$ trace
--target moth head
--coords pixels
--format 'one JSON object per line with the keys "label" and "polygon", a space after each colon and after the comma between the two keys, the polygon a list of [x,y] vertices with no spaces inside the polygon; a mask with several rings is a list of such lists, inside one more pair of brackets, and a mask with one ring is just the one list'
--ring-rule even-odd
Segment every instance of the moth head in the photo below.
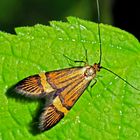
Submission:
{"label": "moth head", "polygon": [[99,72],[101,68],[100,63],[96,64],[98,63],[94,63],[93,68],[95,71],[95,72]]}

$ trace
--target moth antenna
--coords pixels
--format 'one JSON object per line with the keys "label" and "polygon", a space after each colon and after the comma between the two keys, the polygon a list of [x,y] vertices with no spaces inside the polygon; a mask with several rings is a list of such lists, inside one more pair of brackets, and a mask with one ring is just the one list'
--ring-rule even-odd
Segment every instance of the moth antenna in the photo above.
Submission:
{"label": "moth antenna", "polygon": [[140,89],[137,88],[127,81],[120,76],[115,73],[109,69],[106,68],[102,66],[100,66],[100,68],[105,69],[107,71],[108,71],[116,76],[126,83],[133,88],[138,91],[140,91]]}
{"label": "moth antenna", "polygon": [[96,0],[97,8],[98,20],[98,24],[97,22],[98,26],[98,37],[99,39],[100,53],[98,65],[100,66],[100,68],[107,70],[105,71],[108,71],[116,76],[126,83],[133,88],[139,91],[140,91],[140,89],[137,88],[123,78],[115,73],[109,69],[105,68],[106,67],[101,66],[102,55],[102,42],[101,37],[100,24],[100,13],[99,0]]}
{"label": "moth antenna", "polygon": [[100,53],[99,60],[98,64],[101,65],[102,53],[102,44],[101,37],[100,24],[100,11],[99,2],[100,1],[96,0],[97,8],[98,20],[98,24],[97,22],[98,26],[98,35],[100,48]]}

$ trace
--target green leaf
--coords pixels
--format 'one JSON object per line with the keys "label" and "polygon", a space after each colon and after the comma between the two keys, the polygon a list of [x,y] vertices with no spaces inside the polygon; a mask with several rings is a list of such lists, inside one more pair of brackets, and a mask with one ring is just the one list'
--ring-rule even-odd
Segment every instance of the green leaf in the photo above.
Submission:
{"label": "green leaf", "polygon": [[[67,139],[78,140],[76,139],[85,140],[95,139],[114,140],[118,139],[139,140],[140,138],[140,92],[131,87],[115,76],[107,71],[103,70],[97,75],[101,75],[96,78],[98,82],[91,90],[90,85],[67,116],[59,123],[54,127],[48,131],[38,134],[35,133],[35,128],[31,126],[36,123],[33,119],[37,116],[37,112],[42,109],[41,104],[43,105],[42,101],[33,100],[33,101],[26,99],[20,100],[21,96],[16,97],[9,91],[6,95],[7,90],[13,85],[25,77],[39,73],[43,71],[47,71],[60,69],[70,67],[68,60],[62,55],[64,54],[72,59],[79,60],[85,60],[85,54],[84,47],[87,48],[89,64],[93,65],[94,63],[99,61],[99,46],[97,24],[87,21],[72,17],[68,17],[68,22],[51,21],[50,26],[37,25],[30,27],[24,27],[16,28],[16,35],[8,34],[0,31],[0,109],[0,139],[6,140],[8,139],[12,140],[27,139],[32,139],[63,140]],[[130,34],[126,32],[111,26],[100,24],[101,31],[102,47],[103,56],[102,59],[102,65],[110,69],[125,79],[136,87],[140,88],[140,44],[136,38]],[[71,63],[75,66],[81,65],[78,63]]]}

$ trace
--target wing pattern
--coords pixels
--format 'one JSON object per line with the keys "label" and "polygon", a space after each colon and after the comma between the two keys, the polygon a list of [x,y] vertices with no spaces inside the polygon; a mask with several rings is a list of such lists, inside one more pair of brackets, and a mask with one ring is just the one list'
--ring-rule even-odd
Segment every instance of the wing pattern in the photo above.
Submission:
{"label": "wing pattern", "polygon": [[86,78],[85,73],[85,71],[90,67],[88,66],[84,67],[81,67],[71,68],[60,70],[50,72],[42,73],[38,75],[30,76],[26,78],[21,81],[16,85],[15,90],[19,93],[24,95],[28,97],[29,96],[34,97],[32,96],[39,97],[43,97],[49,94],[53,96],[51,100],[50,98],[50,103],[44,107],[43,111],[40,117],[39,127],[41,131],[47,130],[54,126],[55,125],[68,113],[71,108],[82,94],[93,78],[93,76],[89,78]]}
{"label": "wing pattern", "polygon": [[47,130],[54,126],[55,125],[68,113],[71,108],[82,94],[88,85],[90,83],[91,79],[89,80],[85,79],[84,72],[85,71],[81,68],[74,68],[72,69],[68,69],[60,71],[56,71],[51,73],[46,73],[47,81],[52,87],[57,89],[53,101],[51,102],[53,103],[48,106],[44,108],[44,112],[41,115],[40,119],[40,123],[39,127],[41,130],[42,131]]}
{"label": "wing pattern", "polygon": [[51,93],[55,91],[56,90],[52,88],[50,84],[46,81],[46,78],[45,73],[40,73],[42,74],[30,76],[22,80],[18,83],[16,84],[15,89],[16,92],[28,97],[43,97],[47,95],[49,93]]}

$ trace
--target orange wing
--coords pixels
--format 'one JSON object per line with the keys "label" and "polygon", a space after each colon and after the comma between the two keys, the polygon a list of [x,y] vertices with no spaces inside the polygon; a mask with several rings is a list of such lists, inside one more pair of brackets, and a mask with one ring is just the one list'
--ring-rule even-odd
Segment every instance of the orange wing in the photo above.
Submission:
{"label": "orange wing", "polygon": [[57,90],[54,95],[54,100],[53,98],[52,103],[44,108],[44,112],[41,114],[39,127],[41,131],[47,130],[49,129],[58,123],[69,111],[71,107],[75,104],[78,99],[82,94],[92,79],[86,79],[84,75],[85,69],[85,67],[81,68],[74,68],[57,71],[49,73],[46,73],[47,81],[52,87],[57,89]]}
{"label": "orange wing", "polygon": [[49,93],[51,93],[55,91],[55,88],[54,90],[48,82],[47,84],[45,73],[40,73],[42,74],[31,76],[30,76],[24,79],[18,83],[16,84],[15,89],[16,92],[26,96],[33,97],[43,97],[45,96]]}
{"label": "orange wing", "polygon": [[44,108],[44,112],[41,114],[39,128],[41,131],[48,130],[49,129],[55,125],[64,117],[64,113],[60,111],[52,104],[49,106]]}
{"label": "orange wing", "polygon": [[[43,131],[49,129],[58,123],[69,111],[71,107],[75,104],[78,99],[82,94],[90,82],[94,77],[95,76],[91,76],[85,77],[85,73],[90,67],[91,66],[87,66],[85,67],[81,67],[71,68],[60,70],[50,72],[42,73],[41,74],[28,77],[19,82],[16,86],[15,89],[17,92],[26,96],[37,97],[43,97],[48,94],[52,95],[52,97],[49,102],[50,102],[50,105],[46,106],[44,109],[43,113],[41,114],[39,127],[41,131]],[[54,94],[49,94],[52,93]]]}
{"label": "orange wing", "polygon": [[57,71],[50,73],[46,73],[47,80],[48,82],[52,87],[57,89],[57,92],[55,93],[56,97],[58,95],[60,95],[61,100],[63,101],[63,105],[67,106],[67,107],[71,108],[84,91],[89,84],[92,79],[90,79],[86,78],[84,74],[87,68],[88,67],[75,67],[77,68],[72,68],[59,71]]}

